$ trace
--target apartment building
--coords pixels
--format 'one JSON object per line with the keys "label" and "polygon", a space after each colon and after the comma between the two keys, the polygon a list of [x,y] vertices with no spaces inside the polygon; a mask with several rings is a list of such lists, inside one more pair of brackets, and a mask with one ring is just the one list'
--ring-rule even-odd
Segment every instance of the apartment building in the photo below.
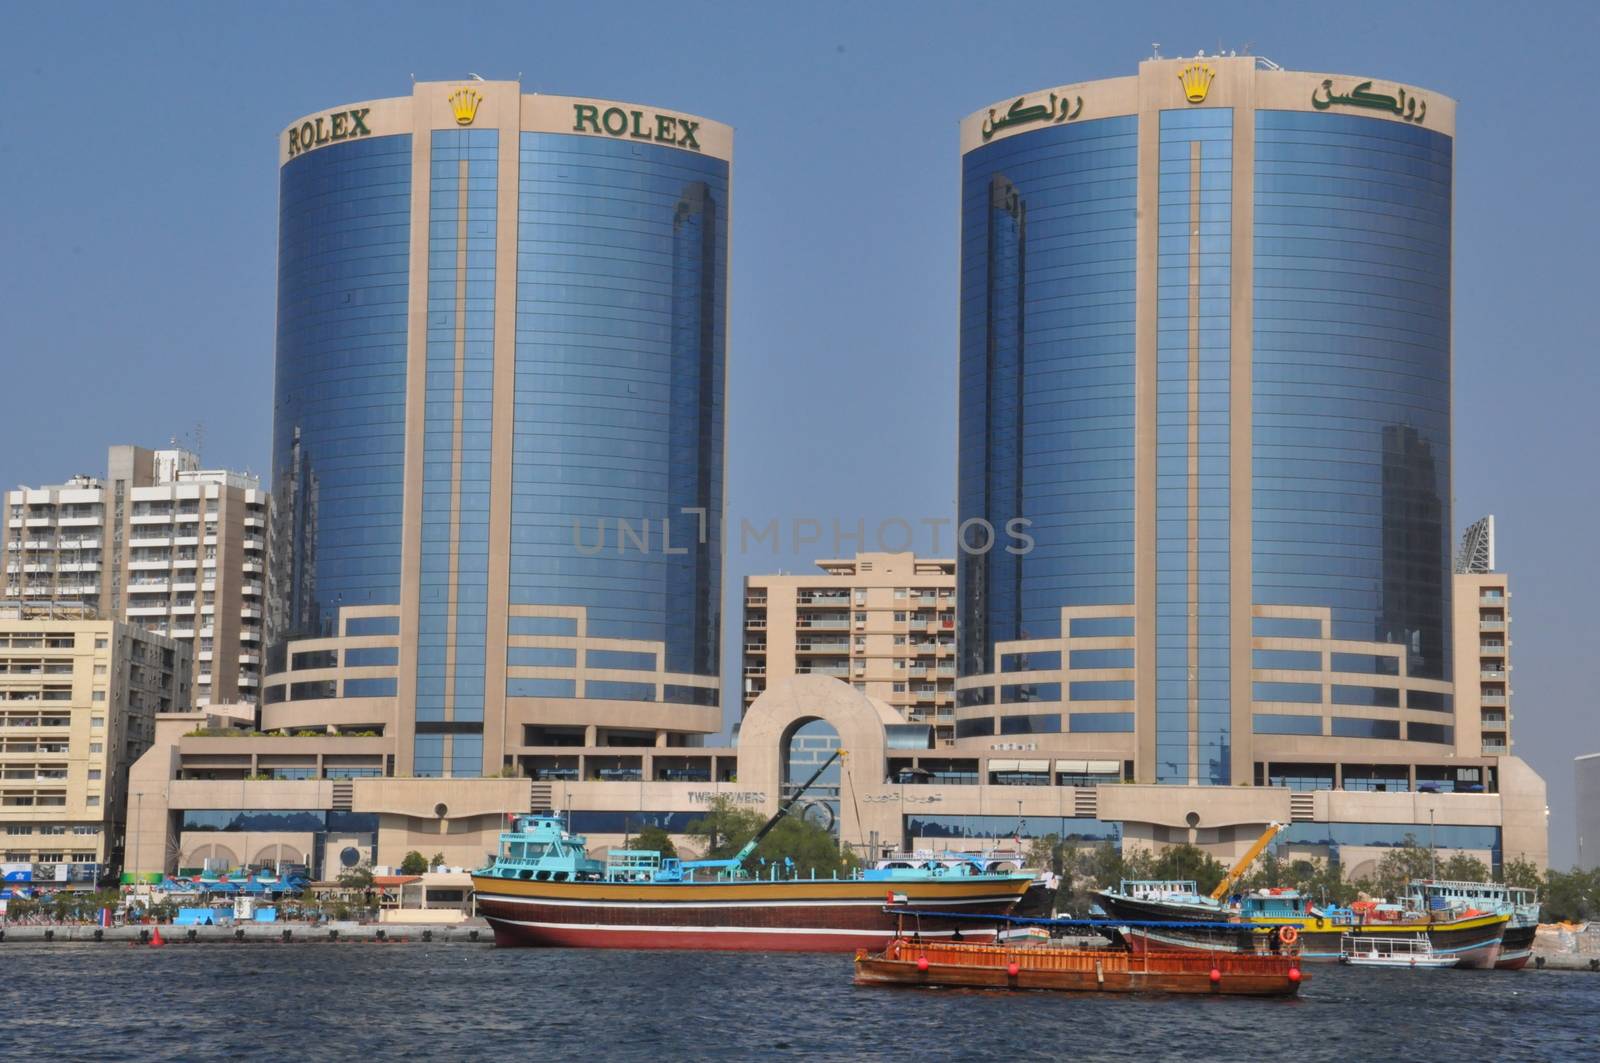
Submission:
{"label": "apartment building", "polygon": [[60,485],[18,488],[6,493],[4,597],[40,611],[56,610],[122,620],[189,644],[195,678],[193,694],[195,705],[259,701],[269,499],[254,477],[224,470],[201,470],[197,456],[181,449],[155,451],[123,444],[110,448],[105,478],[78,474]]}
{"label": "apartment building", "polygon": [[745,580],[742,709],[746,711],[772,680],[793,675],[827,675],[849,682],[856,690],[894,706],[909,722],[932,725],[937,742],[954,739],[955,619],[955,560],[918,558],[913,553],[862,553],[851,559],[817,561],[818,573],[749,576]]}
{"label": "apartment building", "polygon": [[1453,585],[1455,693],[1459,752],[1464,755],[1509,755],[1512,748],[1511,726],[1510,593],[1508,574],[1496,570],[1494,518],[1491,514],[1467,527],[1455,559]]}
{"label": "apartment building", "polygon": [[128,768],[153,742],[157,716],[181,710],[189,703],[190,662],[184,646],[131,625],[108,620],[35,618],[27,606],[0,606],[0,841],[8,880],[92,886],[109,866],[121,865]]}

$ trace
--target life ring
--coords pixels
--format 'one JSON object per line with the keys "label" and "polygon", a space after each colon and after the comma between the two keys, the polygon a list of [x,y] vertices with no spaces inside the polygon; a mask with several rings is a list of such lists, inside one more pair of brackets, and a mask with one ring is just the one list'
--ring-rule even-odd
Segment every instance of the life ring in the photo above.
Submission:
{"label": "life ring", "polygon": [[1298,938],[1298,932],[1296,928],[1292,926],[1284,926],[1279,929],[1279,936],[1280,940],[1283,944],[1290,945],[1294,944]]}

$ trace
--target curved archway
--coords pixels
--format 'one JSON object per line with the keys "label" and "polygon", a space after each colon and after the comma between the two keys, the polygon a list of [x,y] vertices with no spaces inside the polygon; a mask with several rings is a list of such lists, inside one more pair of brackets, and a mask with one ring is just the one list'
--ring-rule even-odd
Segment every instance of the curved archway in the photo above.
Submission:
{"label": "curved archway", "polygon": [[[813,716],[795,719],[785,730],[780,743],[781,773],[781,801],[791,798],[843,744],[837,729],[824,718]],[[841,811],[840,801],[843,775],[841,765],[836,761],[826,768],[807,792],[796,813],[838,837]]]}
{"label": "curved archway", "polygon": [[[791,743],[800,737],[835,736],[845,753],[839,774],[836,837],[854,847],[876,840],[880,846],[896,847],[904,840],[898,802],[886,798],[886,750],[890,728],[904,728],[906,720],[889,704],[871,699],[837,679],[816,675],[802,675],[775,680],[747,711],[738,734],[740,783],[761,791],[764,809],[769,815],[776,811],[789,783],[789,767],[803,768],[791,755]],[[804,781],[810,770],[794,779],[794,785]],[[827,728],[806,729],[819,722]]]}
{"label": "curved archway", "polygon": [[239,858],[230,848],[219,844],[209,843],[197,847],[191,851],[185,866],[202,868],[219,872],[233,869],[239,866]]}

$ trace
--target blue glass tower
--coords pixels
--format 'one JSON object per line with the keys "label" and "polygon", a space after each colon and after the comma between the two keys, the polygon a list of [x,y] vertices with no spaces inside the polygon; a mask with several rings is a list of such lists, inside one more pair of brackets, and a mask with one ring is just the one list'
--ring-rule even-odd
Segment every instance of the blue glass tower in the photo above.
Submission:
{"label": "blue glass tower", "polygon": [[[1148,782],[1222,785],[1265,780],[1281,765],[1450,745],[1450,263],[1454,102],[1407,86],[1267,69],[1248,58],[1146,61],[1136,77],[1071,85],[1000,102],[963,123],[959,514],[963,526],[957,737],[979,745],[1026,733],[1060,749],[1122,761],[1124,777]],[[982,549],[984,531],[1026,519],[1032,550]]]}
{"label": "blue glass tower", "polygon": [[731,129],[700,118],[637,105],[521,93],[515,82],[418,83],[410,97],[347,106],[298,121],[281,138],[279,329],[273,479],[277,508],[266,701],[315,701],[332,724],[375,726],[395,739],[397,773],[421,776],[489,774],[516,763],[523,745],[685,743],[718,729],[726,297]]}

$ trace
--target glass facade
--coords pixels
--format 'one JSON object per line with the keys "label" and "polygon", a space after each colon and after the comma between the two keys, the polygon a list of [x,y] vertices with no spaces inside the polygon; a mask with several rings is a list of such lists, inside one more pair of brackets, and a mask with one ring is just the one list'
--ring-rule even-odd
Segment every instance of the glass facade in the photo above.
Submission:
{"label": "glass facade", "polygon": [[1450,362],[1452,139],[1420,126],[1349,115],[1262,111],[1256,114],[1253,412],[1253,590],[1257,604],[1322,606],[1331,609],[1333,638],[1391,643],[1404,647],[1410,677],[1450,678]]}
{"label": "glass facade", "polygon": [[[1436,741],[1444,724],[1408,729],[1346,711],[1295,717],[1276,705],[1315,705],[1397,710],[1411,700],[1400,685],[1359,675],[1450,680],[1450,340],[1452,138],[1422,125],[1309,106],[1304,112],[1175,105],[1151,114],[1064,123],[1053,94],[1046,106],[991,112],[963,162],[958,516],[965,528],[980,518],[997,528],[1018,514],[1031,521],[1032,553],[960,555],[958,675],[995,682],[959,693],[962,710],[1056,697],[1055,674],[1007,687],[998,674],[1050,656],[1002,644],[1061,637],[1060,610],[1075,606],[1135,606],[1155,630],[1146,658],[1124,648],[1066,646],[1064,729],[1074,733],[1072,703],[1093,698],[1140,710],[1141,777],[1168,784],[1234,784],[1234,698],[1254,700],[1249,732]],[[1394,646],[1400,657],[1283,643],[1258,649],[1231,644],[1239,616],[1258,638],[1325,639]],[[1070,636],[1134,635],[1132,619],[1073,618]],[[1074,681],[1071,668],[1128,668],[1135,676]],[[1135,489],[1135,424],[1153,462]],[[1153,552],[1135,558],[1135,511],[1153,534]],[[993,736],[988,719],[964,720],[960,737]],[[1252,145],[1248,172],[1234,169],[1235,143]],[[988,142],[992,132],[1041,118],[1058,117]],[[1234,674],[1236,649],[1258,669],[1269,674]],[[1138,318],[1136,265],[1148,308],[1155,320]],[[1156,210],[1135,218],[1140,181]],[[1228,63],[1226,76],[1279,77]],[[1134,603],[1136,569],[1154,595]],[[1136,398],[1136,363],[1153,392]],[[1135,363],[1136,322],[1149,346]],[[1422,691],[1421,703],[1449,703],[1442,692]],[[1302,615],[1251,617],[1260,606]],[[1139,174],[1140,139],[1150,171]]]}
{"label": "glass facade", "polygon": [[280,171],[280,227],[273,458],[274,529],[269,614],[269,671],[282,669],[286,639],[334,635],[340,606],[398,604],[400,594],[412,139],[407,134],[354,140],[305,153],[287,162]]}
{"label": "glass facade", "polygon": [[[587,635],[663,642],[666,671],[718,675],[723,477],[723,407],[729,167],[725,161],[653,144],[524,131],[519,151],[515,431],[513,460],[510,598],[513,605],[582,606],[587,612]],[[608,697],[636,698],[640,683],[605,686]],[[688,702],[705,698],[673,686],[668,695]]]}
{"label": "glass facade", "polygon": [[1230,781],[1229,544],[1229,474],[1231,318],[1232,160],[1233,110],[1224,108],[1160,112],[1159,167],[1156,476],[1156,781],[1227,785]]}
{"label": "glass facade", "polygon": [[[493,394],[499,133],[496,129],[431,131],[425,403],[415,718],[419,723],[449,721],[449,773],[457,776],[481,773],[486,659],[490,470]],[[447,735],[417,730],[412,771],[419,777],[446,774]]]}
{"label": "glass facade", "polygon": [[[1137,122],[1130,116],[1055,126],[971,150],[963,160],[958,508],[967,544],[981,546],[985,534],[969,521],[985,520],[997,531],[993,550],[959,554],[958,672],[969,675],[995,672],[994,642],[1061,635],[1061,606],[1133,603],[1135,281]],[[1031,521],[1034,549],[1020,556],[1005,551],[1005,525],[1016,517]]]}

